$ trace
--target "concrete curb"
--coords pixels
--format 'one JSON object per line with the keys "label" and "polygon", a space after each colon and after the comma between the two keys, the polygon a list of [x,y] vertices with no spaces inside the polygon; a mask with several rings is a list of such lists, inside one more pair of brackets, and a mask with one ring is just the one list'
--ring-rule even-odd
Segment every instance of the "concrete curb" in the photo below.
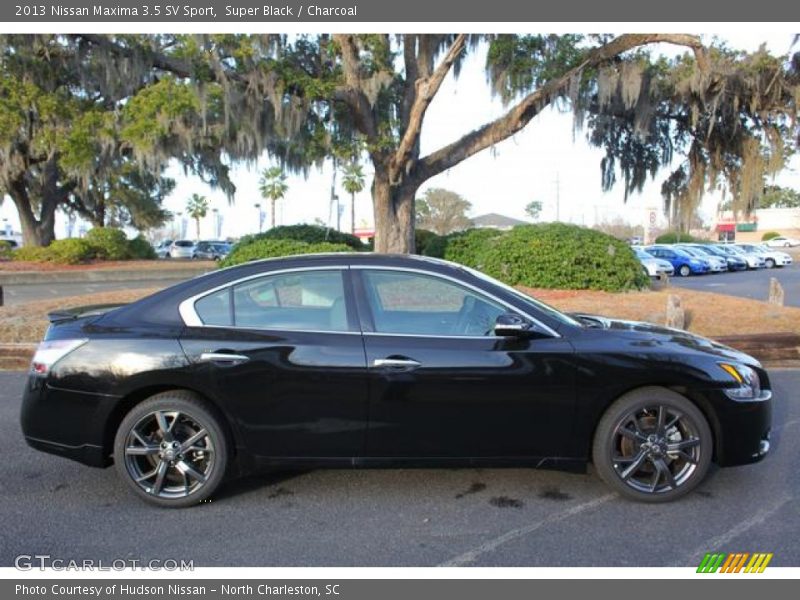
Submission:
{"label": "concrete curb", "polygon": [[39,271],[0,272],[0,285],[15,285],[104,282],[176,280],[188,279],[208,272],[212,270],[205,266],[199,267],[188,267],[169,269],[114,269],[110,268],[90,270],[60,271]]}
{"label": "concrete curb", "polygon": [[[766,368],[800,368],[800,335],[789,333],[775,333],[732,336],[728,336],[717,338],[719,342],[733,347],[754,357],[763,363]],[[0,345],[0,370],[27,370],[38,344],[27,343],[8,343]]]}

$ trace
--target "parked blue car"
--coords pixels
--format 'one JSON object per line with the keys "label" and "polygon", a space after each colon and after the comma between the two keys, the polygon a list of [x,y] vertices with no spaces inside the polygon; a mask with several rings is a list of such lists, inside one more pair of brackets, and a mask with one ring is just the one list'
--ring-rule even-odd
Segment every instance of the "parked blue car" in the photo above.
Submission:
{"label": "parked blue car", "polygon": [[686,252],[678,248],[657,245],[645,248],[646,252],[660,259],[666,260],[672,264],[676,273],[683,277],[695,274],[695,275],[708,273],[711,269],[708,261],[700,258],[693,257]]}

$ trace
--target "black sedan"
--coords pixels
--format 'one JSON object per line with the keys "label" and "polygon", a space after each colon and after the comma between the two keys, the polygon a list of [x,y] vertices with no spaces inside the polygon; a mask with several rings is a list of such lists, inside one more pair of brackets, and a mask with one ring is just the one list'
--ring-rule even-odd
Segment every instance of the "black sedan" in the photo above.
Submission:
{"label": "black sedan", "polygon": [[50,315],[51,325],[32,362],[21,415],[24,436],[32,447],[100,467],[112,464],[137,495],[161,506],[189,506],[208,498],[225,478],[263,468],[381,466],[497,466],[522,465],[580,471],[592,460],[600,477],[623,496],[649,502],[672,500],[689,492],[703,479],[712,461],[725,467],[759,461],[769,450],[771,395],[768,375],[755,358],[682,331],[585,315],[568,316],[478,272],[446,262],[407,256],[361,254],[300,256],[254,262],[200,276],[125,306],[67,310]]}

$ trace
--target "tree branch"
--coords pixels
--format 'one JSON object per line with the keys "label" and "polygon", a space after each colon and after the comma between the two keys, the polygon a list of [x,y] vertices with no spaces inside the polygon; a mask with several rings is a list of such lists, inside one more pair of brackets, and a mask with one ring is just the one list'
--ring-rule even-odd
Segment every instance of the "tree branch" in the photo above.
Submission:
{"label": "tree branch", "polygon": [[584,69],[595,66],[634,48],[654,43],[667,43],[686,46],[693,50],[699,67],[703,72],[707,72],[709,65],[704,46],[697,36],[682,34],[623,34],[604,45],[590,50],[583,61],[560,77],[549,82],[529,94],[502,116],[465,135],[458,140],[440,149],[421,159],[415,173],[417,180],[423,181],[452,167],[469,157],[510,137],[526,126],[530,121],[563,92],[573,77],[579,76]]}
{"label": "tree branch", "polygon": [[409,112],[407,125],[390,165],[390,176],[393,181],[399,179],[405,164],[411,157],[413,151],[417,144],[425,114],[431,102],[440,89],[441,85],[456,59],[464,49],[466,38],[466,34],[459,34],[453,42],[443,60],[429,76],[412,82],[407,81],[405,85],[413,85],[415,90],[414,99]]}

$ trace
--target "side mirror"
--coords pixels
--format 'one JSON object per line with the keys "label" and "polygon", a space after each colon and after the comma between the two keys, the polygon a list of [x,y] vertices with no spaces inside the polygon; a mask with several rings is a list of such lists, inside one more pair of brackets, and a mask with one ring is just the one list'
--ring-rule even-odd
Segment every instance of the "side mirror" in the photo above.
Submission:
{"label": "side mirror", "polygon": [[531,324],[526,321],[520,316],[514,313],[505,313],[498,316],[495,323],[494,330],[495,335],[499,337],[517,337],[525,335],[531,331]]}

